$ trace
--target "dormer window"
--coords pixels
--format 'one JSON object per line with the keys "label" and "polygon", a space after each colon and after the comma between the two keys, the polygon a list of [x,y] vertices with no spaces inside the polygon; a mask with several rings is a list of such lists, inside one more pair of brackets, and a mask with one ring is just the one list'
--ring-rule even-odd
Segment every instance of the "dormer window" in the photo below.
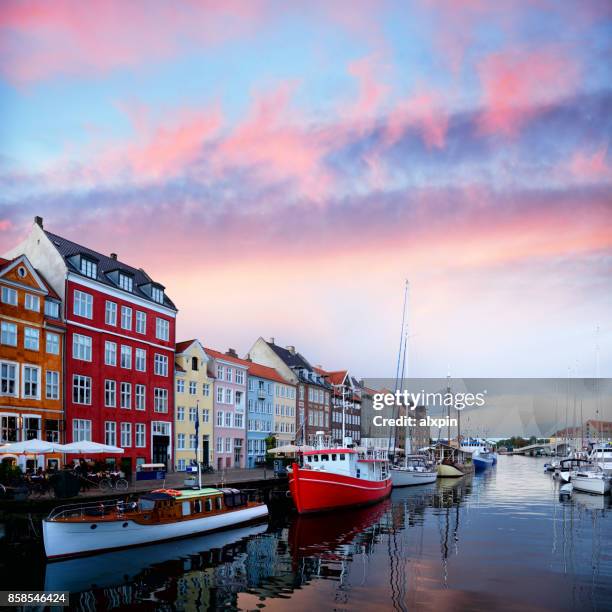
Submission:
{"label": "dormer window", "polygon": [[80,265],[80,269],[81,273],[88,277],[96,279],[97,277],[97,263],[85,257],[81,257]]}
{"label": "dormer window", "polygon": [[158,287],[152,286],[151,289],[151,296],[154,301],[159,303],[163,303],[164,301],[164,294],[163,290]]}
{"label": "dormer window", "polygon": [[121,288],[132,293],[133,289],[133,278],[127,274],[119,273],[118,279],[118,283]]}

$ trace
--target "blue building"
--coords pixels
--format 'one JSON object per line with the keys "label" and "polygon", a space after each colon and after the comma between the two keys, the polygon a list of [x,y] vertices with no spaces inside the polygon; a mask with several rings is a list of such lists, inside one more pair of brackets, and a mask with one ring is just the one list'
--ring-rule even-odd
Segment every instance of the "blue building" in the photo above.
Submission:
{"label": "blue building", "polygon": [[264,461],[266,457],[266,440],[274,431],[274,421],[273,410],[276,382],[284,383],[285,382],[273,368],[249,362],[248,371],[247,408],[247,457],[246,466],[251,468]]}

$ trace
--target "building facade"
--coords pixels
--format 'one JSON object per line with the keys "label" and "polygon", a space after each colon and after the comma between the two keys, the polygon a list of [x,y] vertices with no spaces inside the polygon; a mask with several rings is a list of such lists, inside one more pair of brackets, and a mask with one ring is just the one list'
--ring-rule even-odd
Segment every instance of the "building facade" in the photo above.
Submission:
{"label": "building facade", "polygon": [[[208,373],[208,364],[209,358],[200,342],[194,339],[176,344],[175,378],[175,421],[174,425],[175,435],[175,470],[183,471],[195,462],[198,449],[200,460],[205,465],[212,465],[214,460],[213,452],[214,380]],[[196,422],[199,418],[198,434],[199,441],[196,437]]]}
{"label": "building facade", "polygon": [[293,346],[281,347],[274,342],[274,337],[267,341],[260,337],[249,350],[249,358],[253,361],[276,369],[286,381],[296,386],[296,432],[295,437],[296,443],[314,443],[316,432],[322,432],[326,438],[330,439],[331,386]]}
{"label": "building facade", "polygon": [[290,384],[277,373],[279,378],[275,384],[274,413],[274,419],[273,428],[276,441],[276,446],[281,446],[294,443],[296,434],[296,404],[297,394],[295,385]]}
{"label": "building facade", "polygon": [[[0,352],[0,444],[36,439],[64,443],[63,378],[63,359],[65,326],[61,318],[61,303],[59,297],[40,272],[36,270],[24,254],[9,260],[0,258]],[[16,463],[22,468],[60,466],[61,454],[33,456],[0,454],[0,460]]]}
{"label": "building facade", "polygon": [[175,321],[177,309],[166,294],[163,285],[155,281],[142,270],[121,262],[116,254],[104,255],[45,230],[41,218],[37,217],[29,235],[19,247],[42,272],[62,300],[66,325],[65,391],[66,442],[89,440],[123,447],[123,455],[97,455],[95,459],[118,465],[127,474],[131,474],[138,464],[153,462],[173,467],[174,373]]}
{"label": "building facade", "polygon": [[214,467],[218,470],[230,468],[244,468],[246,464],[246,407],[247,373],[248,368],[243,359],[240,359],[234,349],[230,349],[225,353],[208,348],[204,349],[209,358],[209,375],[214,378],[214,395],[213,399],[214,417]]}

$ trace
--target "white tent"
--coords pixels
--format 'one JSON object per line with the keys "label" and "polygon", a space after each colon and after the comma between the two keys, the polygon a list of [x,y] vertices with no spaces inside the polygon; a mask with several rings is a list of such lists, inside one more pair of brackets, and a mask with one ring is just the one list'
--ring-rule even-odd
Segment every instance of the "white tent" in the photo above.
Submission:
{"label": "white tent", "polygon": [[75,454],[124,454],[124,449],[115,446],[97,443],[95,442],[83,440],[84,441],[75,442],[63,445],[62,452],[66,453]]}
{"label": "white tent", "polygon": [[47,454],[52,453],[65,452],[64,445],[57,443],[43,441],[39,439],[31,439],[7,444],[0,447],[0,453],[25,454]]}
{"label": "white tent", "polygon": [[272,454],[289,453],[294,453],[307,451],[314,450],[314,447],[306,445],[300,446],[289,444],[270,449],[268,452]]}

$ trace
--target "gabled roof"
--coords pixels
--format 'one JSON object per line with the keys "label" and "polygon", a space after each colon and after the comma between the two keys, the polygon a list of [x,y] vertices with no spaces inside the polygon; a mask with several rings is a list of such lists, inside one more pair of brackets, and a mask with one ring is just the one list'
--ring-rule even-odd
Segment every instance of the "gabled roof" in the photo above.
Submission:
{"label": "gabled roof", "polygon": [[324,379],[320,383],[303,376],[302,371],[303,370],[321,375],[299,352],[290,350],[279,346],[274,343],[266,341],[266,343],[287,366],[293,370],[300,380],[306,383],[328,388],[331,386]]}
{"label": "gabled roof", "polygon": [[211,357],[215,359],[227,361],[246,367],[250,367],[251,363],[250,361],[224,353],[215,350],[208,347],[203,348],[207,354]]}
{"label": "gabled roof", "polygon": [[[97,282],[110,286],[119,291],[135,295],[154,304],[158,304],[139,286],[151,283],[160,284],[153,280],[142,268],[137,269],[114,258],[100,253],[71,241],[46,230],[43,230],[53,245],[64,260],[71,272],[85,277],[77,267],[73,265],[69,258],[75,255],[84,255],[96,261],[98,268]],[[108,278],[107,274],[116,270],[129,274],[133,277],[133,291],[129,292],[121,288]],[[164,306],[173,310],[178,310],[170,299],[164,292]]]}
{"label": "gabled roof", "polygon": [[263,378],[285,384],[290,384],[273,368],[259,364],[251,362],[248,367],[248,372],[250,376],[255,376]]}
{"label": "gabled roof", "polygon": [[198,341],[195,339],[191,339],[193,340],[183,341],[176,343],[175,350],[176,354],[179,354],[185,352],[193,343]]}
{"label": "gabled roof", "polygon": [[0,258],[0,276],[8,269],[18,264],[19,260],[23,260],[26,266],[35,272],[35,278],[37,275],[37,281],[40,281],[47,291],[47,296],[53,299],[60,300],[58,295],[50,284],[39,270],[33,267],[26,255],[20,255],[10,260],[4,258]]}

